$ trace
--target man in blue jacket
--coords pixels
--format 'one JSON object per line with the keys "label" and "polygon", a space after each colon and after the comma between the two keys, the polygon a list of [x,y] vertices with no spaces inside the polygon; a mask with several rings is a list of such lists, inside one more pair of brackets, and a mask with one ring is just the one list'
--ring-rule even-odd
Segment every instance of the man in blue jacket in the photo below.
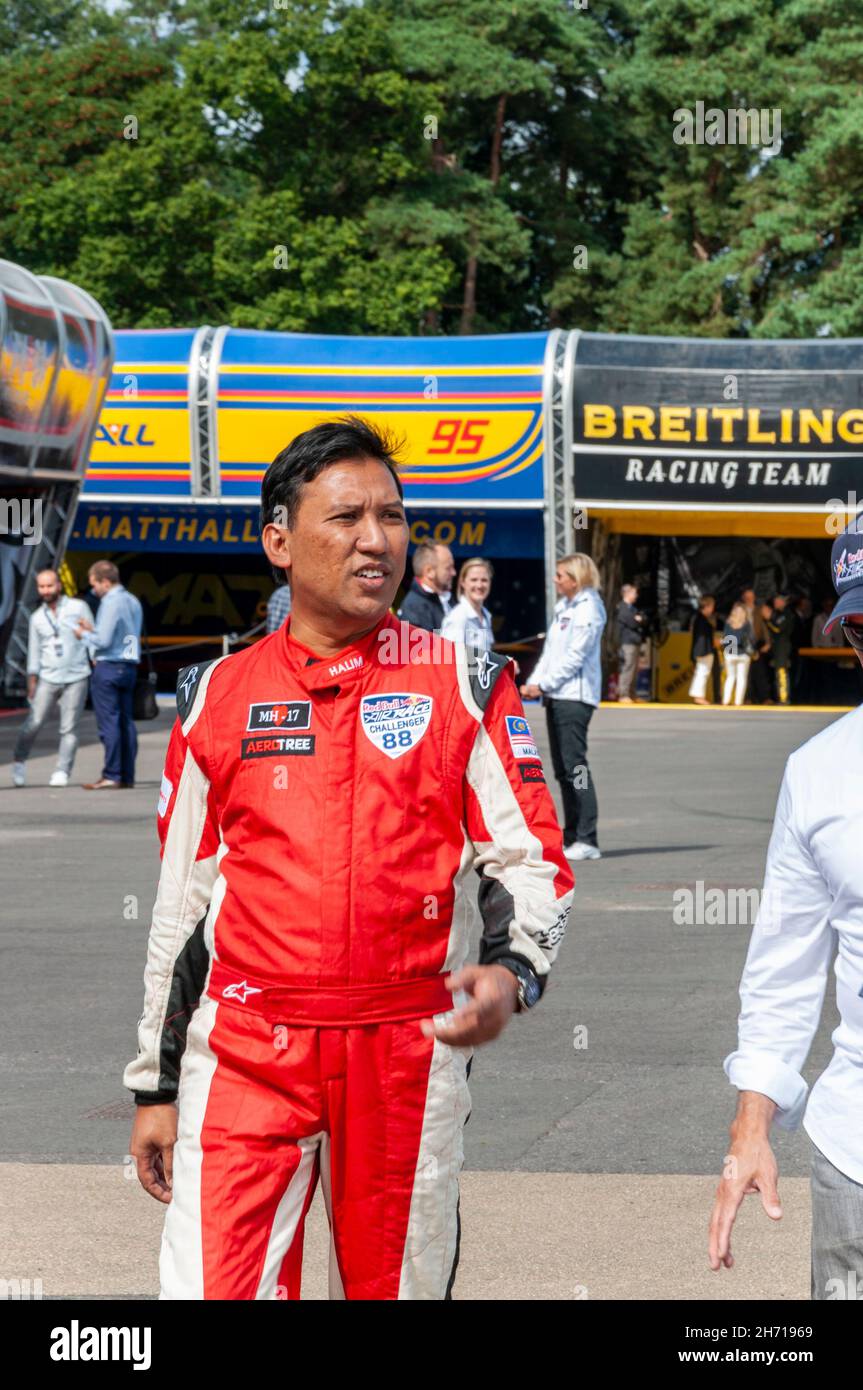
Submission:
{"label": "man in blue jacket", "polygon": [[140,657],[140,639],[142,627],[142,608],[139,600],[121,585],[118,568],[111,561],[98,561],[91,568],[88,576],[92,589],[100,601],[95,627],[85,618],[80,621],[76,636],[84,635],[94,666],[91,681],[91,694],[99,735],[105,749],[105,760],[101,777],[92,783],[84,784],[85,789],[102,791],[134,786],[137,734],[134,721],[134,694]]}
{"label": "man in blue jacket", "polygon": [[424,543],[417,546],[412,557],[414,579],[398,612],[399,619],[429,631],[440,631],[443,620],[451,605],[451,588],[456,572],[452,554],[447,545]]}

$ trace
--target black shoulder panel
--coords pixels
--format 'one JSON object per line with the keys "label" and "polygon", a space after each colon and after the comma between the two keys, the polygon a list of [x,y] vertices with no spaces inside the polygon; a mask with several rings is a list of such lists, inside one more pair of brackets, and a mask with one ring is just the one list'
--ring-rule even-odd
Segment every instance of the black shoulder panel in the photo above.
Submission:
{"label": "black shoulder panel", "polygon": [[177,701],[177,710],[181,723],[184,723],[192,708],[200,681],[204,673],[218,658],[213,658],[182,668],[178,674],[176,695]]}
{"label": "black shoulder panel", "polygon": [[496,683],[502,672],[509,664],[508,658],[496,653],[482,651],[467,645],[468,669],[472,695],[480,709],[485,710]]}

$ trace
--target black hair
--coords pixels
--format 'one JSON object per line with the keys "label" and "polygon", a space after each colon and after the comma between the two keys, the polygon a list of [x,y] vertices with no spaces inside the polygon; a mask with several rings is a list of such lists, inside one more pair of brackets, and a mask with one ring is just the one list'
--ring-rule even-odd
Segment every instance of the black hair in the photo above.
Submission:
{"label": "black hair", "polygon": [[264,526],[275,521],[277,507],[282,509],[282,523],[290,528],[295,525],[301,495],[304,485],[314,480],[325,468],[348,459],[370,458],[380,461],[390,470],[400,498],[404,498],[404,489],[397,471],[396,456],[403,445],[389,431],[379,428],[356,416],[348,415],[318,425],[296,436],[287,447],[280,452],[268,468],[262,483],[260,523],[262,532]]}

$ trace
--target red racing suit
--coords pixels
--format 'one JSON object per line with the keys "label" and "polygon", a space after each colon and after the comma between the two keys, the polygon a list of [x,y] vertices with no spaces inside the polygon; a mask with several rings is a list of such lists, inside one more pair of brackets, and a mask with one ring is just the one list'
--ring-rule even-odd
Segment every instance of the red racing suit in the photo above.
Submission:
{"label": "red racing suit", "polygon": [[162,863],[149,940],[138,1054],[123,1078],[141,1104],[179,1100],[172,1199],[167,1211],[160,1265],[163,1298],[298,1298],[305,1214],[320,1176],[331,1225],[330,1296],[362,1299],[447,1298],[457,1259],[462,1128],[471,1107],[466,1081],[469,1052],[423,1036],[418,1019],[444,1015],[454,1007],[443,977],[465,963],[476,910],[469,884],[479,874],[480,963],[501,962],[542,986],[566,928],[573,883],[554,807],[507,662],[400,623],[388,614],[374,631],[333,658],[320,657],[291,637],[290,622],[251,648],[183,671],[157,811]]}

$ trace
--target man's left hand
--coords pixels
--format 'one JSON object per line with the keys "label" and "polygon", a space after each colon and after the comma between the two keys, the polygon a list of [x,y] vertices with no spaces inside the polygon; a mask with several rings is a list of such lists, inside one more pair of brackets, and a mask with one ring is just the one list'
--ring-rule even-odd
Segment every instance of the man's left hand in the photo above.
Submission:
{"label": "man's left hand", "polygon": [[469,1002],[455,1011],[454,1015],[447,1023],[436,1025],[432,1019],[421,1020],[421,1028],[425,1035],[457,1047],[474,1047],[493,1040],[502,1032],[516,1008],[518,983],[515,975],[503,965],[469,965],[445,979],[445,984],[451,991],[464,990],[470,997]]}

